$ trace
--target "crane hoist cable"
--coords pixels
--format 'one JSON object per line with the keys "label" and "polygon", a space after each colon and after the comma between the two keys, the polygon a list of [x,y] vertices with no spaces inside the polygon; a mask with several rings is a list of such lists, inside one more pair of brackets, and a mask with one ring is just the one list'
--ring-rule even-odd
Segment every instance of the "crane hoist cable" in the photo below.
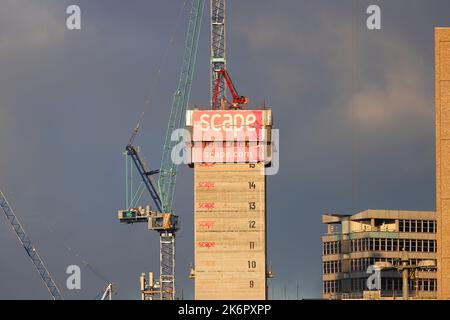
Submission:
{"label": "crane hoist cable", "polygon": [[[97,277],[102,280],[105,284],[108,284],[112,282],[103,274],[89,262],[88,263],[87,259],[83,256],[66,242],[67,241],[60,241],[60,242],[67,250],[68,251],[76,257],[80,259],[80,260],[86,267],[88,269]],[[54,230],[48,223],[46,226],[50,233],[54,234]]]}
{"label": "crane hoist cable", "polygon": [[137,125],[133,128],[131,137],[130,137],[128,145],[132,145],[135,139],[139,132],[140,127],[145,115],[145,113],[150,106],[151,100],[159,82],[160,77],[162,69],[165,67],[167,59],[171,46],[174,44],[177,31],[179,28],[182,20],[182,16],[187,4],[187,0],[183,0],[182,4],[168,42],[163,54],[162,58],[156,73],[153,79],[150,87],[150,91],[148,95],[145,100],[143,108],[138,118]]}
{"label": "crane hoist cable", "polygon": [[[174,43],[175,38],[177,31],[179,28],[182,20],[182,16],[187,4],[187,0],[184,0],[179,11],[174,27],[171,33],[169,41],[166,47],[156,74],[153,79],[150,89],[150,92],[146,99],[142,110],[138,118],[137,123],[132,131],[132,133],[126,148],[126,153],[134,158],[133,156],[138,152],[134,145],[134,141],[138,134],[141,127],[141,124],[144,118],[145,113],[150,106],[151,99],[157,87],[162,70],[166,63],[170,48]],[[128,205],[132,206],[139,201],[143,194],[146,189],[147,188],[143,188],[144,182],[140,182],[142,183],[138,186],[138,190],[129,203],[127,202],[127,207]],[[148,182],[146,182],[145,185],[148,189],[150,188]],[[156,197],[153,192],[149,190],[152,195],[152,198]],[[130,147],[136,149],[135,151],[129,151]],[[153,178],[149,176],[150,181]],[[155,181],[152,185],[156,185]],[[132,160],[136,162],[136,159]],[[139,158],[142,160],[144,158]]]}

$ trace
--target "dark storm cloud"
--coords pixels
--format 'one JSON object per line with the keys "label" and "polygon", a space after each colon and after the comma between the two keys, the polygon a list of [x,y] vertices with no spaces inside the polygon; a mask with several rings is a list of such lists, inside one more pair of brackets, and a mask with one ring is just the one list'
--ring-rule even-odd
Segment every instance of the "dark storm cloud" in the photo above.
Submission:
{"label": "dark storm cloud", "polygon": [[[264,100],[273,108],[275,123],[281,134],[281,169],[279,174],[268,178],[268,250],[276,276],[272,283],[279,298],[284,284],[288,284],[288,292],[295,292],[293,284],[299,281],[303,297],[319,297],[321,288],[320,236],[323,231],[319,216],[325,212],[348,212],[369,208],[394,209],[434,209],[434,173],[433,26],[448,24],[449,1],[276,1],[230,1],[228,5],[228,51],[230,72],[240,91],[257,104]],[[182,5],[182,1],[76,1],[9,0],[1,2],[0,21],[0,182],[36,242],[57,282],[64,286],[66,265],[83,263],[64,244],[71,246],[117,284],[120,298],[137,298],[138,273],[158,269],[158,237],[141,226],[121,226],[116,220],[116,211],[123,206],[123,162],[121,151],[144,105]],[[159,164],[165,127],[181,61],[186,23],[186,8],[144,120],[139,142],[147,159],[155,167]],[[8,227],[3,222],[0,226],[1,255],[0,272],[0,298],[48,298],[47,293]],[[177,281],[187,297],[192,297],[192,283],[187,279],[188,265],[193,259],[192,209],[192,172],[183,166],[178,181],[175,206],[182,217],[183,228],[177,239]],[[208,101],[208,25],[205,17],[191,103],[201,105]],[[92,298],[103,286],[103,282],[83,267],[84,285],[82,292],[64,292],[68,298]],[[72,2],[82,7],[82,31],[65,31],[65,7]],[[382,7],[382,31],[368,31],[365,27],[365,7],[376,3]]]}

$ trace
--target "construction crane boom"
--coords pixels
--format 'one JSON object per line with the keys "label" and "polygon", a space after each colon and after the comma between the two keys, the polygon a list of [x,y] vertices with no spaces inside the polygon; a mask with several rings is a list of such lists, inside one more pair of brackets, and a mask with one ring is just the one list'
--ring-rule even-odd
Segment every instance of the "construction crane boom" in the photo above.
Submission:
{"label": "construction crane boom", "polygon": [[63,300],[61,293],[51,276],[35,248],[29,237],[23,228],[21,224],[7,200],[3,192],[0,189],[0,205],[13,230],[18,238],[20,242],[23,246],[27,254],[31,260],[54,300]]}
{"label": "construction crane boom", "polygon": [[[139,124],[135,129],[126,150],[127,159],[131,157],[156,207],[156,211],[140,207],[134,208],[136,198],[133,194],[132,189],[128,190],[128,164],[127,168],[127,192],[127,209],[118,211],[119,220],[124,223],[147,222],[150,230],[158,231],[160,235],[160,278],[159,283],[153,283],[141,289],[144,298],[153,296],[159,292],[162,300],[173,300],[175,296],[175,234],[178,229],[178,216],[173,213],[172,206],[178,165],[172,160],[172,152],[178,141],[172,141],[172,135],[174,130],[184,127],[184,121],[192,84],[202,19],[205,0],[192,0],[192,5],[190,13],[181,73],[176,91],[174,93],[161,161],[160,170],[149,170],[139,155],[138,149],[132,145],[138,132]],[[151,178],[159,172],[157,189]],[[128,202],[129,190],[131,195],[131,202]],[[139,194],[140,188],[135,193]],[[132,172],[130,178],[132,181]]]}
{"label": "construction crane boom", "polygon": [[172,160],[172,150],[179,141],[173,141],[172,136],[174,130],[184,126],[185,113],[188,105],[191,89],[198,47],[199,38],[205,0],[193,0],[192,8],[190,14],[188,29],[182,67],[178,85],[173,97],[171,111],[164,144],[158,183],[162,204],[162,208],[163,212],[172,212],[172,205],[178,165]]}

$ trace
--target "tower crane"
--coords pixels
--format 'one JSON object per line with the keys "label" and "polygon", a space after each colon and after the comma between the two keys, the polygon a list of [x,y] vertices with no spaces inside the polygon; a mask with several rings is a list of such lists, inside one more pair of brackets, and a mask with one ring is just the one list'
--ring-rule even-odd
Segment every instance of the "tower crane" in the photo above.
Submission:
{"label": "tower crane", "polygon": [[8,202],[3,192],[0,189],[0,206],[10,224],[12,228],[40,276],[49,292],[54,300],[63,300],[63,296],[62,296],[60,291],[44,264],[38,253],[35,248],[31,240],[23,228],[19,220],[15,214],[12,208]]}
{"label": "tower crane", "polygon": [[[142,292],[149,292],[149,299],[159,292],[161,300],[173,300],[175,296],[175,281],[174,277],[175,255],[175,233],[179,228],[177,215],[173,214],[172,206],[178,166],[172,161],[171,156],[172,151],[177,142],[171,139],[173,131],[183,126],[186,111],[189,100],[197,51],[202,18],[205,0],[193,0],[191,9],[181,72],[177,88],[174,94],[171,109],[163,150],[160,170],[151,170],[140,155],[139,148],[134,145],[134,140],[139,128],[138,124],[125,150],[126,160],[126,192],[127,196],[126,205],[127,209],[118,212],[120,222],[125,223],[147,222],[150,230],[159,231],[160,239],[160,277],[159,282],[148,281],[144,283],[151,283],[151,287],[142,288]],[[136,206],[145,188],[150,195],[154,208],[149,205],[145,208]],[[127,181],[132,180],[133,165],[143,181],[135,191],[133,185]],[[157,182],[154,177],[159,174]]]}
{"label": "tower crane", "polygon": [[[5,195],[0,189],[0,206],[11,226],[13,230],[26,252],[40,276],[46,287],[54,300],[62,300],[64,299],[60,291],[43,262],[31,240],[23,228],[19,220],[11,206],[7,200]],[[112,283],[108,283],[108,285],[102,294],[100,300],[111,300],[113,292],[114,292]]]}
{"label": "tower crane", "polygon": [[217,107],[215,100],[221,101],[225,96],[225,80],[219,76],[220,70],[226,70],[226,0],[211,0],[211,11],[210,15],[211,29],[211,46],[210,50],[211,56],[211,66],[210,70],[211,74],[210,90],[211,100],[211,108],[214,109]]}
{"label": "tower crane", "polygon": [[[211,102],[211,109],[215,110],[222,109],[242,109],[244,105],[248,103],[248,98],[238,94],[236,88],[231,79],[227,70],[226,49],[226,0],[211,0],[211,14],[210,18],[211,26],[211,46],[210,50],[211,54],[211,82],[210,86]],[[227,86],[232,96],[232,102],[228,103],[226,96],[226,88]]]}

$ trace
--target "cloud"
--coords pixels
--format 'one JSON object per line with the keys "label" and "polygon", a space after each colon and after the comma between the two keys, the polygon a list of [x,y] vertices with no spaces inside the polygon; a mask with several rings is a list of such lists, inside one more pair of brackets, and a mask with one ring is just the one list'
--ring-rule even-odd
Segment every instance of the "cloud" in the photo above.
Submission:
{"label": "cloud", "polygon": [[[286,1],[284,6],[269,9],[273,5],[266,1],[261,1],[257,15],[249,15],[251,5],[240,10],[232,28],[245,49],[234,46],[230,66],[240,70],[248,60],[239,57],[245,54],[258,58],[258,63],[251,61],[252,76],[261,80],[246,89],[253,95],[262,94],[273,108],[275,126],[280,128],[281,146],[281,164],[279,176],[268,178],[270,192],[268,203],[269,211],[301,213],[297,224],[312,226],[288,240],[301,246],[291,245],[299,257],[294,271],[283,269],[283,282],[298,275],[300,269],[306,273],[320,278],[320,247],[310,247],[310,238],[321,234],[320,215],[326,211],[349,213],[360,208],[426,209],[433,210],[434,105],[432,88],[433,56],[427,53],[427,45],[432,45],[432,18],[408,28],[392,19],[398,15],[419,16],[421,11],[417,4],[407,12],[403,12],[405,5],[387,3],[383,5],[384,28],[380,31],[367,31],[364,22],[364,3],[358,3],[352,12],[352,2],[304,1],[294,9],[294,2]],[[279,238],[284,229],[279,221],[294,218],[290,215],[278,216],[269,222],[269,233],[273,234],[270,245],[272,252],[288,250]],[[417,34],[427,28],[431,31],[426,41]],[[274,185],[283,186],[283,191],[279,193]],[[313,283],[305,280],[309,288],[314,288]],[[282,254],[276,255],[272,259],[282,259]],[[314,260],[318,261],[304,263],[298,261]]]}
{"label": "cloud", "polygon": [[354,107],[348,109],[348,117],[357,122],[361,130],[383,130],[387,127],[392,127],[400,125],[405,126],[420,126],[424,119],[433,115],[431,110],[432,105],[429,94],[424,83],[424,79],[420,78],[416,68],[404,69],[400,67],[389,70],[384,74],[385,78],[383,79],[384,85],[369,85],[356,91],[353,98],[349,104]]}
{"label": "cloud", "polygon": [[[57,10],[48,10],[48,8],[40,4],[39,1],[7,0],[2,1],[2,9],[0,13],[0,26],[2,30],[0,34],[0,51],[3,55],[10,54],[24,50],[36,50],[40,48],[47,48],[56,41],[64,39],[65,21],[65,17],[64,12],[57,16]],[[12,24],[15,28],[9,28]]]}
{"label": "cloud", "polygon": [[[281,130],[281,166],[279,175],[268,177],[268,254],[274,265],[276,287],[299,278],[306,297],[320,297],[320,236],[323,231],[319,215],[326,211],[354,211],[355,196],[362,207],[429,209],[433,207],[433,102],[432,27],[438,21],[433,17],[440,13],[440,24],[448,20],[448,1],[434,1],[432,14],[429,3],[416,1],[412,7],[409,1],[383,2],[383,28],[379,33],[364,30],[364,1],[289,1],[256,0],[252,1],[230,1],[228,8],[228,67],[240,94],[247,95],[255,106],[264,99],[273,110],[275,126]],[[178,11],[180,2],[136,0],[132,6],[122,0],[80,1],[83,17],[83,31],[73,33],[65,31],[65,1],[23,0],[4,0],[0,13],[0,168],[0,181],[9,192],[13,203],[58,281],[63,284],[66,264],[79,262],[65,252],[60,240],[64,240],[120,285],[118,298],[137,297],[136,274],[158,269],[158,238],[143,226],[122,226],[116,220],[116,211],[122,206],[123,176],[122,149],[139,115],[173,27],[173,14]],[[178,78],[183,49],[185,14],[153,99],[153,104],[144,121],[139,143],[150,163],[158,163],[172,95]],[[176,206],[182,216],[183,228],[178,235],[177,278],[179,288],[193,288],[185,275],[193,258],[192,170],[182,167],[177,187]],[[7,237],[1,247],[16,267],[1,279],[1,297],[23,297],[23,287],[14,285],[27,272],[35,279],[34,271],[29,265],[20,263],[21,251],[13,257],[8,254],[16,251],[16,239]],[[202,36],[194,88],[196,102],[208,100],[209,33],[205,31]],[[102,286],[89,281],[78,297],[89,298]],[[41,295],[27,289],[27,295],[48,298],[44,289]],[[359,195],[351,194],[356,180]],[[55,231],[50,236],[46,230],[49,223]],[[203,28],[208,28],[206,9]],[[406,27],[403,18],[411,22]]]}

